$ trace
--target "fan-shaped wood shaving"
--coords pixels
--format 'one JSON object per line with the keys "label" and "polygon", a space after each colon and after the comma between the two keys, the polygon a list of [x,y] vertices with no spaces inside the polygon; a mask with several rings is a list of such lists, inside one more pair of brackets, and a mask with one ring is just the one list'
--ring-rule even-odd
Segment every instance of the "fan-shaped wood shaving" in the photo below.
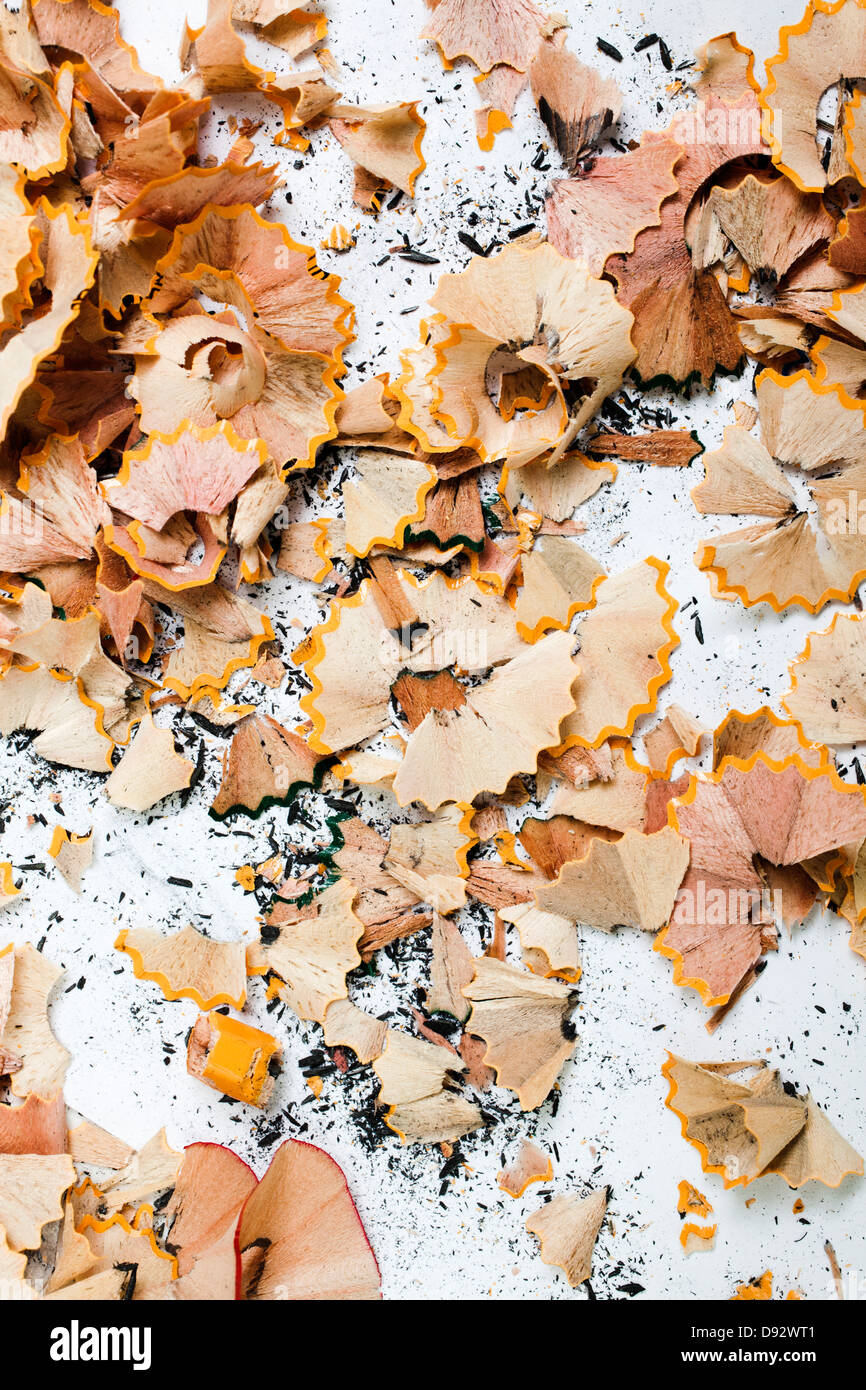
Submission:
{"label": "fan-shaped wood shaving", "polygon": [[273,805],[290,804],[302,786],[316,785],[320,775],[317,770],[321,759],[299,735],[285,729],[268,715],[254,714],[240,724],[232,738],[219,789],[210,809],[211,815],[220,820],[240,811],[256,817]]}
{"label": "fan-shaped wood shaving", "polygon": [[[439,397],[433,414],[443,423],[452,444],[475,448],[484,461],[506,457],[514,467],[534,460],[554,444],[563,450],[619,383],[633,356],[630,315],[619,306],[607,283],[594,279],[583,266],[563,258],[551,245],[513,242],[494,258],[475,257],[466,271],[442,277],[431,303],[451,327],[435,350],[431,375]],[[488,394],[488,372],[502,344],[520,345],[504,354],[503,368],[514,372],[529,364],[554,388],[550,403],[537,413],[507,416]],[[413,376],[404,375],[394,387],[407,409],[407,421],[414,421],[416,368]],[[577,405],[566,408],[561,391],[575,380],[585,384]],[[431,445],[425,434],[420,440],[426,449]],[[548,346],[553,340],[558,344],[554,355]]]}
{"label": "fan-shaped wood shaving", "polygon": [[831,239],[835,231],[835,221],[825,210],[819,195],[802,193],[784,177],[768,183],[749,174],[733,189],[715,188],[707,202],[724,235],[735,245],[752,274],[772,275],[778,280],[799,259],[816,246]]}
{"label": "fan-shaped wood shaving", "polygon": [[[394,780],[394,793],[401,806],[417,801],[434,811],[446,801],[471,802],[481,791],[502,792],[517,772],[534,771],[540,751],[559,742],[561,724],[574,705],[571,687],[576,669],[571,656],[573,640],[568,633],[552,633],[496,671],[486,684],[468,693],[465,704],[456,710],[430,711],[408,742],[403,760]],[[517,709],[526,712],[522,725],[514,720]]]}
{"label": "fan-shaped wood shaving", "polygon": [[191,998],[204,1011],[226,1004],[238,1010],[243,1008],[246,995],[245,951],[242,942],[216,942],[189,925],[167,936],[146,928],[135,928],[121,931],[115,943],[115,948],[131,955],[135,977],[157,983],[167,999]]}
{"label": "fan-shaped wood shaving", "polygon": [[[412,622],[425,625],[424,636],[410,647],[391,633],[375,602],[376,592],[367,581],[350,599],[333,601],[328,621],[314,630],[296,658],[301,660],[314,689],[301,700],[301,708],[313,719],[314,731],[307,740],[315,751],[325,753],[351,747],[387,726],[391,687],[402,670],[435,671],[456,663],[464,670],[477,671],[500,664],[525,649],[516,631],[512,610],[502,598],[483,593],[473,581],[450,581],[437,574],[420,586],[402,571],[395,576],[395,597],[412,615]],[[457,795],[442,799],[469,800]]]}
{"label": "fan-shaped wood shaving", "polygon": [[699,77],[693,84],[694,90],[701,96],[709,93],[729,103],[736,103],[751,90],[757,92],[759,88],[754,76],[754,56],[752,51],[739,43],[735,33],[727,33],[711,39],[696,52],[699,62]]}
{"label": "fan-shaped wood shaving", "polygon": [[[722,1174],[726,1188],[750,1183],[760,1176],[779,1171],[794,1188],[813,1178],[835,1188],[847,1173],[863,1174],[863,1161],[832,1126],[808,1095],[804,1100],[784,1087],[776,1070],[766,1070],[766,1063],[694,1064],[669,1053],[662,1072],[671,1085],[665,1104],[680,1118],[683,1135],[700,1151],[703,1170]],[[756,1067],[756,1075],[741,1082],[730,1077]]]}
{"label": "fan-shaped wood shaving", "polygon": [[436,42],[448,67],[459,57],[469,57],[484,74],[502,63],[523,72],[529,67],[548,28],[550,18],[530,0],[439,0],[433,17],[420,36]]}
{"label": "fan-shaped wood shaving", "polygon": [[757,854],[775,866],[794,865],[835,850],[866,833],[866,796],[859,787],[846,786],[829,766],[809,767],[796,754],[777,764],[758,751],[747,762],[728,760],[710,778],[692,777],[687,795],[674,801],[670,814],[671,823],[689,839],[691,860],[671,924],[659,938],[655,948],[675,961],[674,982],[695,987],[707,1005],[723,1005],[766,947],[766,927],[772,923],[772,913],[755,862]]}
{"label": "fan-shaped wood shaving", "polygon": [[763,751],[769,759],[778,762],[784,761],[792,754],[797,754],[801,762],[810,766],[828,765],[830,758],[828,749],[809,743],[796,719],[784,720],[764,706],[748,716],[734,710],[728,713],[713,735],[713,771],[718,771],[725,760],[734,759],[746,765],[756,752]]}
{"label": "fan-shaped wood shaving", "polygon": [[164,798],[189,786],[194,769],[193,763],[176,753],[171,730],[158,728],[149,713],[136,733],[130,746],[106,783],[106,794],[113,805],[142,813]]}
{"label": "fan-shaped wood shaving", "polygon": [[75,1182],[75,1168],[69,1155],[11,1154],[0,1153],[0,1223],[13,1250],[39,1250],[43,1225],[63,1217],[62,1193]]}
{"label": "fan-shaped wood shaving", "polygon": [[123,221],[143,220],[171,229],[180,224],[193,222],[206,207],[243,204],[257,206],[269,200],[279,182],[275,166],[265,166],[259,163],[241,164],[229,160],[214,167],[187,166],[175,174],[150,180],[118,214]]}
{"label": "fan-shaped wood shaving", "polygon": [[276,939],[265,941],[256,949],[256,960],[259,953],[266,968],[274,972],[281,982],[274,991],[301,1017],[322,1023],[329,1005],[336,1000],[347,997],[346,975],[360,964],[361,959],[356,945],[364,934],[364,924],[352,909],[357,890],[349,880],[343,878],[317,896],[311,913],[299,908],[296,921],[280,925]]}
{"label": "fan-shaped wood shaving", "polygon": [[503,469],[499,491],[511,507],[516,507],[522,498],[532,511],[555,522],[561,522],[571,517],[577,507],[592,496],[606,483],[612,482],[617,476],[616,465],[594,461],[578,453],[565,455],[554,468],[548,468],[545,462],[531,463],[514,470]]}
{"label": "fan-shaped wood shaving", "polygon": [[12,1074],[11,1087],[13,1095],[23,1098],[33,1094],[44,1099],[52,1098],[62,1087],[71,1056],[52,1034],[48,1017],[48,1003],[52,990],[63,971],[28,944],[14,949],[14,962],[8,1008],[0,1037],[0,1053],[7,1054],[21,1064]]}
{"label": "fan-shaped wood shaving", "polygon": [[650,836],[634,830],[627,830],[620,840],[612,842],[597,838],[592,841],[586,858],[563,864],[556,881],[535,893],[536,904],[542,911],[556,913],[574,922],[580,922],[609,931],[620,925],[631,925],[646,931],[655,931],[666,924],[671,914],[679,887],[689,863],[689,843],[669,827]]}
{"label": "fan-shaped wood shaving", "polygon": [[402,546],[408,527],[424,517],[427,496],[436,483],[436,471],[431,464],[379,449],[365,449],[358,454],[354,476],[345,481],[342,488],[346,527],[346,544],[351,554],[363,557],[376,545]]}
{"label": "fan-shaped wood shaving", "polygon": [[[846,402],[837,392],[816,386],[806,372],[782,379],[772,370],[763,374],[758,386],[763,444],[742,432],[739,426],[728,427],[723,447],[707,458],[707,479],[693,494],[700,510],[717,506],[726,514],[770,515],[772,520],[702,542],[695,557],[699,568],[709,570],[719,597],[739,597],[747,606],[766,601],[777,613],[794,604],[816,613],[831,599],[850,597],[866,570],[866,547],[860,534],[847,526],[848,499],[866,480],[858,446],[863,427],[863,408]],[[797,510],[792,491],[774,458],[800,467],[808,474],[823,470],[820,476],[808,478],[817,513],[813,525],[805,512]]]}
{"label": "fan-shaped wood shaving", "polygon": [[481,1037],[487,1045],[484,1061],[496,1071],[497,1083],[516,1091],[522,1110],[536,1109],[549,1094],[563,1065],[574,1049],[575,1037],[569,1018],[573,1005],[573,991],[561,982],[542,978],[491,958],[477,960],[473,981],[463,989],[463,995],[473,1003],[466,1030]]}
{"label": "fan-shaped wood shaving", "polygon": [[[426,127],[415,102],[404,102],[396,105],[366,108],[336,105],[330,107],[328,117],[330,128],[361,173],[378,184],[393,185],[413,197],[416,180],[427,165],[421,150]],[[362,201],[356,186],[356,202]]]}
{"label": "fan-shaped wood shaving", "polygon": [[379,1270],[341,1169],[326,1153],[310,1144],[289,1140],[278,1149],[266,1173],[243,1206],[238,1228],[237,1245],[239,1265],[238,1298],[266,1299],[285,1294],[290,1300],[353,1301],[380,1298]]}
{"label": "fan-shaped wood shaving", "polygon": [[217,516],[229,505],[264,461],[266,452],[260,442],[239,439],[226,421],[205,430],[183,425],[170,438],[151,433],[143,447],[124,454],[122,472],[103,488],[112,508],[160,531],[175,513],[191,511]]}
{"label": "fan-shaped wood shaving", "polygon": [[658,226],[648,226],[637,234],[631,254],[611,256],[605,270],[616,279],[619,300],[635,314],[634,340],[637,352],[634,370],[644,384],[665,380],[680,384],[697,377],[708,384],[718,368],[734,371],[742,358],[742,349],[720,287],[710,271],[694,269],[685,235],[685,220],[697,192],[714,173],[730,161],[766,151],[760,132],[760,114],[752,92],[730,107],[711,94],[697,112],[685,112],[666,132],[645,134],[641,146],[673,141],[684,151],[675,169],[677,191],[662,204]]}
{"label": "fan-shaped wood shaving", "polygon": [[604,568],[570,537],[549,535],[538,538],[533,548],[522,559],[522,584],[518,592],[515,607],[515,618],[518,632],[527,641],[535,641],[544,632],[553,628],[566,629],[577,612],[592,607],[597,588],[606,575]]}

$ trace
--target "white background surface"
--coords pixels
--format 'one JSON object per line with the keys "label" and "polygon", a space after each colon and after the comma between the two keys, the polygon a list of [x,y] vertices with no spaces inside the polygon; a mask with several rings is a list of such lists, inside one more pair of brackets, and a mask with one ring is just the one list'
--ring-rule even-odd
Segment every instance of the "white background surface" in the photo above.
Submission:
{"label": "white background surface", "polygon": [[[266,1014],[262,982],[252,981],[247,1017],[274,1030],[285,1046],[286,1068],[267,1117],[224,1102],[186,1075],[184,1038],[198,1011],[192,1003],[166,1003],[155,985],[137,982],[112,943],[121,927],[202,925],[226,940],[255,931],[257,904],[233,882],[236,867],[268,858],[270,833],[281,846],[315,838],[278,811],[217,827],[206,815],[216,785],[221,741],[205,735],[207,775],[184,809],[174,797],[146,817],[115,811],[104,802],[100,778],[52,769],[29,753],[0,749],[0,801],[11,803],[0,853],[18,866],[45,861],[56,813],[48,794],[61,790],[68,829],[95,827],[96,857],[80,898],[53,871],[22,873],[29,899],[4,913],[0,941],[45,940],[44,953],[67,968],[52,1009],[52,1025],[74,1057],[66,1083],[69,1103],[136,1145],[165,1123],[175,1145],[206,1137],[229,1144],[262,1171],[270,1151],[260,1141],[300,1133],[328,1149],[344,1168],[380,1263],[387,1297],[588,1298],[542,1262],[522,1223],[540,1203],[537,1184],[516,1202],[498,1191],[495,1174],[524,1133],[558,1155],[550,1191],[611,1185],[609,1216],[596,1249],[592,1286],[597,1297],[621,1298],[628,1285],[643,1285],[645,1298],[728,1298],[738,1282],[773,1269],[777,1294],[795,1286],[814,1299],[833,1296],[822,1244],[831,1239],[857,1297],[856,1272],[863,1269],[866,1186],[848,1179],[837,1192],[809,1184],[802,1216],[791,1211],[796,1197],[778,1177],[726,1193],[679,1134],[679,1123],[662,1105],[664,1048],[704,1061],[773,1054],[785,1078],[813,1091],[832,1119],[861,1151],[866,1145],[866,1094],[861,1037],[865,963],[848,949],[846,924],[816,913],[769,961],[761,979],[711,1038],[704,1028],[708,1013],[694,992],[673,987],[670,968],[641,933],[583,931],[576,1052],[562,1073],[558,1113],[520,1114],[507,1092],[492,1093],[503,1118],[462,1144],[465,1166],[440,1194],[440,1151],[402,1148],[396,1135],[370,1148],[352,1112],[366,1107],[377,1086],[369,1069],[352,1081],[330,1074],[315,1101],[296,1062],[322,1043],[320,1029]],[[524,221],[543,223],[543,193],[561,168],[554,152],[544,173],[529,166],[546,133],[526,94],[491,155],[481,155],[474,138],[474,69],[466,63],[444,73],[436,50],[417,38],[429,14],[421,0],[326,0],[331,48],[347,101],[419,100],[428,125],[418,197],[372,220],[352,208],[350,163],[326,132],[316,133],[306,158],[275,149],[276,111],[255,101],[215,100],[204,147],[224,155],[232,138],[220,121],[227,111],[264,116],[257,157],[280,161],[292,201],[280,189],[265,211],[314,247],[336,221],[357,229],[357,246],[342,258],[319,252],[320,264],[344,276],[343,291],[356,306],[358,339],[346,356],[362,375],[398,367],[398,350],[415,340],[421,310],[440,271],[461,269],[470,257],[455,236],[462,227],[484,244]],[[696,540],[714,528],[695,514],[687,494],[704,473],[699,460],[687,471],[621,466],[618,481],[583,508],[587,547],[615,572],[653,552],[673,565],[669,585],[682,604],[696,596],[705,642],[697,643],[690,611],[674,620],[683,643],[673,655],[674,681],[663,692],[714,725],[728,708],[777,703],[807,631],[828,626],[831,608],[816,620],[715,601],[691,560]],[[674,109],[656,48],[634,56],[633,44],[652,29],[663,34],[677,66],[719,30],[731,28],[763,58],[775,54],[778,25],[800,19],[802,3],[696,3],[643,13],[639,5],[558,0],[573,22],[569,47],[619,81],[625,94],[624,139],[667,124]],[[173,0],[121,1],[122,26],[147,67],[175,80],[184,7]],[[411,1008],[426,979],[428,948],[424,939],[403,943],[353,993],[360,1004],[377,1012]],[[686,1258],[680,1249],[676,1183],[685,1177],[697,1183],[715,1206],[720,1230],[714,1251]],[[731,401],[748,394],[752,370],[739,380],[673,403],[678,425],[696,429],[707,448],[719,443]],[[282,578],[253,595],[282,625],[297,614],[309,625],[319,613],[312,587]],[[443,264],[376,263],[404,233]],[[253,687],[255,696],[290,728],[298,712],[292,697]],[[622,49],[622,65],[595,52],[598,35]],[[251,45],[251,52],[271,55],[278,72],[289,67],[284,54]],[[194,752],[203,733],[188,720],[181,726]],[[482,948],[478,924],[464,925],[471,949]],[[192,880],[192,890],[167,885],[168,874]],[[206,6],[198,0],[188,17],[201,24]],[[294,516],[306,515],[297,487]]]}

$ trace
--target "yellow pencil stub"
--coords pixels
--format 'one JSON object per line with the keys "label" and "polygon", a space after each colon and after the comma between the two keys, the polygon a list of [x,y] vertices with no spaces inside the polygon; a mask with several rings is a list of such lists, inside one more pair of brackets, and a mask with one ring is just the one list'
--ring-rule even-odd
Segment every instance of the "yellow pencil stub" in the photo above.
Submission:
{"label": "yellow pencil stub", "polygon": [[200,1016],[190,1035],[187,1060],[188,1071],[209,1086],[235,1099],[263,1108],[269,1100],[274,1081],[271,1064],[279,1061],[282,1051],[280,1044],[269,1034],[241,1021],[215,1011]]}

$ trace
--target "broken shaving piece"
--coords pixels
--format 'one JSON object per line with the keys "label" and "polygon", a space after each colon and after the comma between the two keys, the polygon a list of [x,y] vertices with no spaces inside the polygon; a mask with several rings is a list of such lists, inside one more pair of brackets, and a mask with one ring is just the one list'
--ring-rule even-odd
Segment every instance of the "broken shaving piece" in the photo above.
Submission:
{"label": "broken shaving piece", "polygon": [[218,1144],[199,1142],[186,1147],[172,1194],[166,1207],[167,1239],[177,1259],[178,1279],[172,1291],[175,1300],[235,1300],[237,1281],[235,1235],[243,1204],[257,1185],[256,1176],[246,1163],[230,1150]]}
{"label": "broken shaving piece", "polygon": [[13,1250],[37,1251],[41,1244],[43,1226],[62,1217],[62,1194],[74,1184],[76,1175],[72,1160],[68,1155],[14,1154],[0,1154],[0,1225],[5,1231],[6,1239]]}
{"label": "broken shaving piece", "polygon": [[7,858],[0,861],[0,909],[7,908],[15,899],[21,897],[21,888],[15,887],[15,879],[12,866]]}
{"label": "broken shaving piece", "polygon": [[153,1230],[146,1225],[138,1225],[129,1221],[119,1211],[105,1221],[90,1214],[84,1216],[77,1229],[87,1238],[94,1255],[94,1274],[113,1272],[122,1267],[134,1273],[131,1297],[134,1301],[163,1301],[170,1298],[171,1286],[177,1275],[176,1259],[158,1246]]}
{"label": "broken shaving piece", "polygon": [[581,970],[577,935],[574,924],[567,916],[549,911],[542,911],[530,901],[499,907],[498,914],[501,919],[516,926],[521,942],[523,964],[532,972],[545,978],[558,978],[575,985],[580,978]]}
{"label": "broken shaving piece", "polygon": [[676,704],[671,704],[667,709],[663,718],[653,729],[644,736],[644,749],[653,775],[665,778],[670,777],[677,762],[684,757],[695,757],[699,752],[701,740],[708,731],[693,716]]}
{"label": "broken shaving piece", "polygon": [[87,1120],[83,1120],[68,1132],[67,1148],[77,1166],[86,1168],[91,1167],[106,1168],[117,1170],[125,1168],[136,1152],[130,1146],[107,1131]]}
{"label": "broken shaving piece", "polygon": [[713,1214],[713,1208],[706,1197],[685,1179],[678,1184],[678,1194],[677,1211],[681,1216],[688,1215],[698,1216],[703,1219]]}
{"label": "broken shaving piece", "polygon": [[273,1067],[277,1067],[282,1054],[281,1045],[270,1035],[240,1021],[214,1011],[207,1015],[200,1015],[190,1034],[187,1057],[187,1071],[209,1086],[235,1099],[263,1108],[267,1105],[274,1085]]}
{"label": "broken shaving piece", "polygon": [[426,1014],[444,1013],[462,1022],[468,1013],[468,1005],[462,993],[462,987],[470,981],[474,972],[474,960],[458,927],[437,912],[434,916],[431,931],[430,989],[426,992],[425,1008]]}
{"label": "broken shaving piece", "polygon": [[847,744],[866,739],[866,704],[864,700],[864,671],[866,667],[866,629],[860,616],[836,614],[825,631],[809,634],[804,650],[789,668],[793,686],[782,698],[782,707],[798,721],[806,737],[824,744]]}
{"label": "broken shaving piece", "polygon": [[158,728],[148,711],[128,749],[106,783],[106,791],[109,801],[115,806],[143,813],[167,796],[189,787],[194,770],[194,764],[176,753],[172,731]]}
{"label": "broken shaving piece", "polygon": [[629,434],[604,432],[593,436],[586,443],[587,452],[597,457],[613,457],[624,462],[649,463],[661,467],[685,467],[703,452],[703,446],[694,431],[678,430],[655,430],[642,434]]}
{"label": "broken shaving piece", "polygon": [[695,1253],[709,1251],[713,1249],[718,1228],[716,1224],[701,1226],[693,1222],[685,1222],[681,1228],[679,1239],[684,1252],[687,1256]]}
{"label": "broken shaving piece", "polygon": [[384,860],[384,866],[398,882],[415,894],[420,902],[428,903],[439,913],[447,914],[464,905],[466,896],[465,881],[469,874],[468,853],[478,838],[471,833],[471,823],[474,812],[471,805],[445,805],[431,821],[392,825],[389,850]]}
{"label": "broken shaving piece", "polygon": [[110,1211],[138,1205],[148,1199],[152,1201],[158,1195],[174,1187],[181,1163],[182,1155],[168,1144],[165,1130],[161,1129],[135,1154],[123,1168],[108,1179],[101,1179],[101,1191],[105,1199],[105,1204]]}
{"label": "broken shaving piece", "polygon": [[573,1193],[557,1195],[526,1220],[526,1230],[540,1238],[540,1257],[545,1264],[559,1266],[565,1273],[570,1285],[576,1287],[590,1278],[593,1250],[606,1213],[608,1190],[604,1188],[583,1198]]}
{"label": "broken shaving piece", "polygon": [[553,1164],[549,1155],[532,1142],[524,1138],[521,1142],[518,1155],[508,1168],[500,1171],[497,1177],[498,1186],[513,1198],[521,1197],[532,1183],[549,1181],[553,1175]]}
{"label": "broken shaving piece", "polygon": [[[14,947],[11,987],[5,1020],[0,993],[0,1058],[7,1057],[16,1063],[10,1084],[13,1095],[24,1099],[31,1094],[47,1100],[61,1090],[71,1058],[52,1033],[48,1016],[48,1003],[53,987],[63,972],[30,945]],[[9,956],[5,950],[0,956],[0,973]]]}

